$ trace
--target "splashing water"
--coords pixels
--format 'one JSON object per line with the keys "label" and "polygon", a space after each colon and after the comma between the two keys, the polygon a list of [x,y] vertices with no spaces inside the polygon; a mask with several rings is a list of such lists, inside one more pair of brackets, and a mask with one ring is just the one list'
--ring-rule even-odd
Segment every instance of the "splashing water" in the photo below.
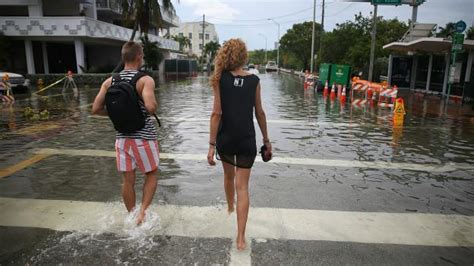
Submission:
{"label": "splashing water", "polygon": [[121,202],[107,203],[107,212],[103,213],[98,221],[96,230],[90,231],[77,231],[69,233],[58,233],[51,236],[38,247],[37,254],[28,260],[32,263],[63,263],[67,261],[71,263],[87,264],[91,263],[107,264],[152,263],[156,259],[151,256],[151,251],[159,246],[159,239],[157,235],[161,229],[160,218],[155,208],[148,208],[143,224],[137,226],[136,222],[140,207],[139,205],[129,214],[126,213],[125,208]]}

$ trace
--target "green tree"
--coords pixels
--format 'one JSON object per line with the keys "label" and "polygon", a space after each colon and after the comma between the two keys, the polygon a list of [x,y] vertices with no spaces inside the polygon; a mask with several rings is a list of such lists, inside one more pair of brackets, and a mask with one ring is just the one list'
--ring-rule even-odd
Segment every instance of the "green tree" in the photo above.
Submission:
{"label": "green tree", "polygon": [[218,42],[214,41],[208,42],[210,43],[205,44],[204,49],[203,51],[206,56],[209,56],[211,62],[213,61],[216,55],[218,50],[219,50],[221,46]]}
{"label": "green tree", "polygon": [[164,58],[164,56],[162,52],[159,48],[160,47],[160,43],[158,42],[149,40],[149,39],[148,35],[144,35],[139,39],[141,40],[144,54],[145,65],[145,69],[150,70],[154,70],[159,68],[159,65]]}
{"label": "green tree", "polygon": [[[299,62],[298,67],[302,67],[306,69],[310,69],[309,68],[311,57],[312,35],[312,22],[303,22],[305,23],[296,24],[283,35],[280,40],[280,51],[285,54],[289,57],[294,56]],[[319,48],[319,42],[321,31],[321,25],[316,22],[315,29],[315,52],[317,52]]]}
{"label": "green tree", "polygon": [[[331,32],[328,32],[323,35],[322,48],[322,53],[317,62],[341,64],[346,64],[351,66],[357,72],[362,71],[366,75],[368,72],[370,52],[372,21],[371,17],[365,17],[359,13],[355,17],[354,21],[347,21],[341,24],[337,24],[335,29]],[[383,49],[383,45],[400,39],[408,29],[408,24],[395,19],[385,20],[381,17],[377,17],[377,30],[375,52],[376,63],[374,70],[375,78],[387,71],[386,64],[387,60],[383,59],[388,57],[390,51]]]}
{"label": "green tree", "polygon": [[[268,63],[266,62],[265,61],[265,50],[263,49],[259,49],[257,50],[249,51],[248,55],[248,59],[249,63],[262,65]],[[277,55],[277,50],[267,50],[267,61],[276,61]]]}
{"label": "green tree", "polygon": [[185,49],[184,48],[192,46],[191,45],[191,40],[187,37],[185,36],[176,35],[172,36],[172,38],[173,40],[179,43],[179,49],[181,52]]}

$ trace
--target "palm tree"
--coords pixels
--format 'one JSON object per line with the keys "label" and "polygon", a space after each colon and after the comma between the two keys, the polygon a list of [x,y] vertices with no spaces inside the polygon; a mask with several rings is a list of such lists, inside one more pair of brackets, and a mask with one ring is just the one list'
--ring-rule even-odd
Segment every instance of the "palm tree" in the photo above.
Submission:
{"label": "palm tree", "polygon": [[173,14],[176,13],[171,0],[161,0],[162,4],[161,7],[158,0],[118,0],[123,11],[123,14],[126,21],[133,21],[134,25],[133,30],[130,41],[134,40],[136,32],[139,28],[139,32],[147,34],[150,24],[154,23],[158,28],[162,28],[163,24],[163,12],[169,12]]}
{"label": "palm tree", "polygon": [[215,56],[216,56],[218,50],[219,50],[221,46],[218,42],[214,41],[212,41],[208,43],[204,46],[204,55],[209,55],[211,63],[213,61]]}
{"label": "palm tree", "polygon": [[437,34],[436,33],[436,37],[441,37],[445,38],[449,37],[454,33],[455,29],[455,23],[451,22],[448,22],[445,27],[439,27],[439,30]]}
{"label": "palm tree", "polygon": [[158,69],[159,69],[159,65],[164,58],[164,56],[162,52],[159,48],[160,47],[160,43],[155,41],[150,41],[148,37],[148,35],[144,34],[140,39],[142,43],[145,62],[145,69],[149,70]]}
{"label": "palm tree", "polygon": [[[155,24],[158,28],[162,28],[163,24],[163,12],[169,12],[173,14],[176,13],[171,0],[160,0],[162,4],[160,7],[158,0],[118,0],[122,10],[125,21],[130,23],[131,21],[133,24],[133,30],[129,41],[134,41],[137,30],[142,34],[147,35],[150,25],[151,24]],[[123,68],[123,63],[122,61],[114,68],[113,73],[118,71],[119,69]]]}
{"label": "palm tree", "polygon": [[191,45],[191,41],[188,37],[184,36],[173,35],[172,38],[173,40],[179,43],[179,50],[182,51],[183,51],[184,48],[192,46]]}

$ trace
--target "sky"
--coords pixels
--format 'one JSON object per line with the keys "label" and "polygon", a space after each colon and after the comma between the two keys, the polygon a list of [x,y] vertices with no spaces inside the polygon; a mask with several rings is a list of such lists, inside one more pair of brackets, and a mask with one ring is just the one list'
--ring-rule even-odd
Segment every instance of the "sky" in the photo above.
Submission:
{"label": "sky", "polygon": [[[260,49],[265,49],[266,43],[268,49],[273,49],[278,38],[278,26],[268,18],[271,18],[280,24],[280,36],[284,35],[287,30],[294,24],[312,20],[313,14],[313,0],[178,0],[173,1],[176,11],[182,22],[202,21],[204,13],[206,17],[206,21],[215,24],[221,42],[231,38],[242,38],[246,43],[249,50]],[[464,20],[468,26],[474,25],[474,0],[426,0],[426,2],[419,6],[417,21],[421,23],[435,23],[442,27],[449,22]],[[356,3],[343,0],[325,0],[325,30],[330,31],[339,23],[354,19],[354,15],[360,12],[367,16],[373,11],[373,7],[368,3]],[[412,8],[406,4],[402,6],[379,6],[378,15],[388,19],[393,18],[408,22],[412,14]],[[321,23],[322,0],[316,0],[316,22]]]}

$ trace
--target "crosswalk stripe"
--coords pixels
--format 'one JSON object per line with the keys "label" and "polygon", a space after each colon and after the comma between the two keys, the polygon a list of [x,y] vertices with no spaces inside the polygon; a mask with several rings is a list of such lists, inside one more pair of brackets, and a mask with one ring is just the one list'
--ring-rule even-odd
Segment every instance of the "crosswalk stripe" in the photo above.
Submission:
{"label": "crosswalk stripe", "polygon": [[[474,166],[466,164],[457,164],[453,163],[447,164],[424,164],[402,163],[398,163],[378,161],[365,161],[347,160],[325,159],[303,158],[281,157],[275,157],[267,164],[291,164],[298,165],[321,166],[330,167],[353,168],[383,169],[394,170],[407,170],[427,172],[436,172],[440,173],[445,172],[449,172],[459,170],[474,172]],[[114,157],[116,156],[115,152],[102,150],[58,149],[53,149],[45,148],[34,151],[37,154],[61,155],[80,156],[107,157]],[[207,154],[160,153],[160,159],[167,159],[184,160],[205,161]],[[261,158],[257,156],[257,162],[261,162]]]}
{"label": "crosswalk stripe", "polygon": [[[357,212],[274,208],[251,208],[247,228],[247,237],[261,239],[314,240],[366,243],[432,246],[455,246],[474,247],[474,216],[413,213]],[[0,207],[2,211],[0,218],[0,226],[7,226],[45,228],[61,231],[70,231],[123,234],[123,228],[99,223],[105,218],[116,221],[126,214],[125,207],[119,202],[113,203],[76,201],[9,198],[0,198]],[[234,238],[236,230],[235,214],[229,216],[224,208],[209,206],[205,207],[165,205],[152,205],[150,210],[160,214],[161,228],[156,234],[188,237],[207,238]]]}

